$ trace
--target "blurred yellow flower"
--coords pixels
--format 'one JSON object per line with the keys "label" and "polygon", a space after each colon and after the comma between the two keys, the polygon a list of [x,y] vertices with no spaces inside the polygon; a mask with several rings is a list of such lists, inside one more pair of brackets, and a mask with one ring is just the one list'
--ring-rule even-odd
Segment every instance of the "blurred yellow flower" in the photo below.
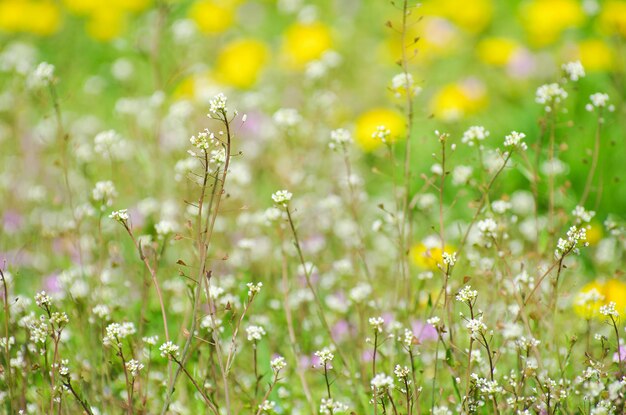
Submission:
{"label": "blurred yellow flower", "polygon": [[235,1],[221,0],[202,0],[194,2],[189,11],[189,16],[196,24],[199,30],[203,33],[212,35],[222,33],[232,26],[234,21],[237,3]]}
{"label": "blurred yellow flower", "polygon": [[105,0],[109,7],[114,7],[124,11],[133,12],[139,12],[148,8],[151,4],[153,0]]}
{"label": "blurred yellow flower", "polygon": [[599,18],[600,29],[608,33],[617,33],[626,36],[626,1],[612,0],[604,2]]}
{"label": "blurred yellow flower", "polygon": [[432,0],[423,3],[419,11],[420,15],[431,16],[438,16],[448,19],[464,30],[471,33],[478,33],[485,29],[491,21],[493,14],[493,4],[491,0]]}
{"label": "blurred yellow flower", "polygon": [[605,282],[595,281],[585,285],[581,289],[574,298],[573,306],[576,313],[580,316],[586,319],[597,318],[604,318],[599,312],[601,306],[606,305],[612,301],[616,304],[615,308],[622,315],[626,310],[626,283],[616,279],[612,279]]}
{"label": "blurred yellow flower", "polygon": [[239,39],[228,44],[221,50],[218,56],[215,71],[216,78],[219,82],[241,88],[248,88],[255,84],[262,68],[266,62],[269,54],[267,46],[263,43],[254,39]]}
{"label": "blurred yellow flower", "polygon": [[284,34],[283,45],[283,52],[287,60],[288,65],[296,69],[300,69],[304,68],[306,64],[321,57],[323,53],[332,47],[332,38],[330,30],[326,25],[318,22],[310,23],[296,23],[287,28]]}
{"label": "blurred yellow flower", "polygon": [[587,240],[586,240],[589,244],[590,245],[595,245],[602,239],[603,233],[603,229],[602,225],[596,222],[592,222],[587,230]]}
{"label": "blurred yellow flower", "polygon": [[597,39],[588,39],[580,42],[577,46],[577,55],[575,58],[579,59],[587,71],[604,71],[613,69],[614,59],[613,51],[604,41]]}
{"label": "blurred yellow flower", "polygon": [[475,79],[469,79],[461,82],[445,85],[434,95],[430,102],[430,109],[437,118],[446,121],[456,121],[468,115],[478,112],[486,106],[488,101],[484,85],[479,81]]}
{"label": "blurred yellow flower", "polygon": [[89,36],[96,40],[106,42],[114,39],[121,35],[125,28],[126,24],[126,17],[124,12],[118,9],[112,8],[99,8],[89,16],[86,25],[86,30]]}
{"label": "blurred yellow flower", "polygon": [[394,141],[400,138],[403,138],[406,133],[406,119],[402,114],[394,110],[383,108],[374,108],[360,115],[356,121],[355,132],[356,143],[365,151],[371,151],[377,148],[382,144],[380,140],[376,140],[371,135],[376,132],[378,126],[385,126],[390,132],[390,140]]}
{"label": "blurred yellow flower", "polygon": [[488,37],[480,41],[477,46],[476,51],[479,59],[487,64],[497,66],[506,66],[514,55],[522,46],[514,39],[499,37]]}
{"label": "blurred yellow flower", "polygon": [[0,2],[0,31],[13,32],[24,32],[42,36],[46,36],[54,34],[59,28],[61,23],[61,17],[59,7],[53,1],[45,0],[36,1],[20,0],[4,0]]}
{"label": "blurred yellow flower", "polygon": [[63,3],[66,9],[73,14],[84,15],[90,14],[102,6],[102,0],[63,0]]}
{"label": "blurred yellow flower", "polygon": [[[447,19],[435,16],[427,16],[420,20],[408,23],[406,39],[411,39],[420,38],[418,44],[413,44],[409,41],[406,47],[406,53],[408,57],[412,57],[417,49],[420,63],[424,63],[441,56],[448,56],[454,54],[461,41],[459,30]],[[393,62],[395,62],[402,57],[402,45],[401,36],[395,31],[390,31],[388,39],[386,43]],[[394,27],[398,27],[399,23],[395,23]]]}
{"label": "blurred yellow flower", "polygon": [[[443,259],[442,255],[443,253],[440,246],[428,246],[423,243],[418,243],[411,248],[409,254],[411,261],[419,268],[434,271],[438,270],[438,264],[443,264]],[[444,248],[446,252],[450,253],[454,251],[453,247],[446,244]]]}
{"label": "blurred yellow flower", "polygon": [[571,28],[578,27],[584,22],[585,16],[581,2],[576,0],[534,0],[521,6],[521,20],[530,42],[537,47],[547,46],[557,41],[564,30]]}

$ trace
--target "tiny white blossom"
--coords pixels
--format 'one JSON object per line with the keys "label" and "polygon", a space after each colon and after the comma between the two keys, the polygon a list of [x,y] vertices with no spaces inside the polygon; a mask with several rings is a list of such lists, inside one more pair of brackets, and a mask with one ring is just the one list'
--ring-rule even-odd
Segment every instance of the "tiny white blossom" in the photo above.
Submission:
{"label": "tiny white blossom", "polygon": [[287,364],[283,356],[279,356],[271,360],[270,364],[272,371],[276,374],[287,366]]}
{"label": "tiny white blossom", "polygon": [[462,137],[461,142],[470,146],[474,146],[478,141],[482,141],[486,139],[491,133],[482,126],[471,126],[464,132]]}
{"label": "tiny white blossom", "polygon": [[122,210],[117,210],[112,212],[108,217],[119,222],[126,222],[129,218],[128,210],[126,209],[120,209]]}
{"label": "tiny white blossom", "polygon": [[287,207],[289,201],[291,201],[292,197],[292,193],[286,190],[282,190],[275,192],[272,196],[272,200],[278,205],[285,207]]}
{"label": "tiny white blossom", "polygon": [[523,150],[527,150],[527,144],[522,140],[527,136],[523,133],[520,133],[513,130],[509,135],[505,136],[504,145],[506,147],[511,147],[515,148],[518,147]]}
{"label": "tiny white blossom", "polygon": [[246,284],[248,288],[248,297],[251,297],[259,293],[263,285],[263,283],[261,282],[255,284],[251,282]]}
{"label": "tiny white blossom", "polygon": [[227,105],[227,97],[223,93],[219,93],[211,99],[209,103],[210,105],[209,112],[214,115],[218,115],[224,112],[224,114],[227,110],[226,103]]}
{"label": "tiny white blossom", "polygon": [[611,301],[609,304],[600,307],[600,313],[605,316],[611,316],[616,318],[619,317],[619,313],[616,309],[616,303]]}
{"label": "tiny white blossom", "polygon": [[47,295],[46,291],[41,291],[35,295],[35,301],[37,305],[38,306],[43,308],[51,304],[51,300],[50,296]]}
{"label": "tiny white blossom", "polygon": [[383,143],[387,143],[391,135],[391,131],[385,126],[383,125],[379,125],[381,126],[377,126],[375,131],[373,132],[371,136],[373,139],[381,141]]}
{"label": "tiny white blossom", "polygon": [[478,293],[478,291],[474,290],[472,290],[470,285],[466,285],[468,286],[463,287],[456,296],[456,300],[460,302],[468,303],[472,303],[477,297]]}
{"label": "tiny white blossom", "polygon": [[126,364],[126,367],[130,373],[132,377],[137,377],[140,370],[144,369],[144,365],[138,361],[134,359],[130,359]]}
{"label": "tiny white blossom", "polygon": [[264,329],[260,326],[251,325],[246,328],[247,338],[250,341],[257,341],[262,339],[262,338],[266,333]]}
{"label": "tiny white blossom", "polygon": [[178,350],[179,350],[179,346],[174,344],[170,341],[167,342],[162,344],[159,349],[162,357],[167,357],[172,356],[177,357],[179,353]]}
{"label": "tiny white blossom", "polygon": [[394,382],[393,378],[383,373],[379,373],[370,381],[372,389],[376,392],[384,392],[388,390],[393,387]]}
{"label": "tiny white blossom", "polygon": [[327,347],[323,349],[314,353],[320,360],[320,364],[324,365],[328,362],[331,362],[334,358],[334,354]]}
{"label": "tiny white blossom", "polygon": [[550,84],[546,84],[539,87],[536,92],[536,96],[535,101],[540,104],[546,104],[545,109],[547,112],[551,111],[552,105],[559,103],[563,100],[567,98],[568,94],[558,83],[552,83]]}
{"label": "tiny white blossom", "polygon": [[374,329],[376,331],[380,333],[382,332],[382,328],[384,323],[384,319],[381,317],[371,317],[373,318],[369,318],[369,323]]}
{"label": "tiny white blossom", "polygon": [[406,95],[408,91],[409,96],[414,96],[420,93],[422,89],[418,86],[416,86],[413,78],[411,74],[402,73],[395,75],[392,79],[391,86],[391,90],[397,98],[399,98]]}
{"label": "tiny white blossom", "polygon": [[573,81],[577,81],[585,76],[585,71],[583,66],[580,61],[571,61],[573,62],[564,63],[561,67],[569,79]]}
{"label": "tiny white blossom", "polygon": [[55,69],[54,65],[50,64],[46,62],[41,62],[35,69],[31,74],[28,80],[28,86],[34,89],[38,88],[42,88],[51,84],[54,82],[54,73]]}
{"label": "tiny white blossom", "polygon": [[329,147],[333,150],[346,146],[352,142],[352,138],[350,132],[345,129],[342,128],[331,131],[330,136],[330,140]]}

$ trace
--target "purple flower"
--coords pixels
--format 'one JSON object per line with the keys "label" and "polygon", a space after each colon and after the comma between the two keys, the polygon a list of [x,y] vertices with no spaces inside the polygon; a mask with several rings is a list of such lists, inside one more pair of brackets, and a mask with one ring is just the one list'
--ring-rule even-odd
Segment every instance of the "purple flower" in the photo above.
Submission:
{"label": "purple flower", "polygon": [[420,343],[428,341],[436,341],[438,337],[437,331],[435,327],[429,324],[425,324],[425,323],[419,320],[412,321],[412,329],[413,333],[416,338]]}

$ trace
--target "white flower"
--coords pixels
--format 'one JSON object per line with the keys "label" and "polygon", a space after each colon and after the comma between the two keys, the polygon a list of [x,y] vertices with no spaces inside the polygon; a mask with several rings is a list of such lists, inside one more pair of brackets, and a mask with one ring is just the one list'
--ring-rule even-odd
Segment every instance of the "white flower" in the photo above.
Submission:
{"label": "white flower", "polygon": [[[603,108],[607,107],[607,104],[609,100],[608,94],[604,93],[595,93],[590,96],[591,103],[587,104],[585,108],[590,112],[594,110],[594,108]],[[610,112],[614,111],[614,106],[609,104],[608,109]]]}
{"label": "white flower", "polygon": [[37,305],[38,306],[43,308],[51,304],[51,300],[50,296],[47,295],[46,291],[41,291],[35,295],[35,301]]}
{"label": "white flower", "polygon": [[421,88],[418,86],[416,86],[413,78],[411,74],[401,73],[394,76],[391,83],[391,89],[395,96],[399,98],[406,95],[408,90],[410,96],[415,96],[421,92]]}
{"label": "white flower", "polygon": [[616,309],[616,303],[611,301],[608,305],[601,306],[600,309],[600,313],[605,316],[611,316],[616,318],[619,317],[619,313]]}
{"label": "white flower", "polygon": [[472,303],[477,297],[478,293],[476,290],[472,290],[470,285],[466,285],[468,286],[463,287],[456,296],[456,300],[461,302],[468,303]]}
{"label": "white flower", "polygon": [[128,210],[126,209],[120,209],[122,210],[113,211],[108,217],[112,219],[121,222],[126,222],[129,218]]}
{"label": "white flower", "polygon": [[206,152],[210,147],[217,146],[218,142],[214,134],[207,129],[204,130],[195,135],[190,138],[190,143],[194,146],[199,149],[203,152]]}
{"label": "white flower", "polygon": [[466,327],[470,333],[471,337],[475,339],[478,339],[480,334],[487,330],[487,326],[483,323],[482,318],[483,318],[481,315],[480,317],[467,321],[466,326]]}
{"label": "white flower", "polygon": [[374,329],[376,331],[380,333],[382,332],[382,328],[384,323],[384,319],[381,317],[371,317],[373,318],[369,318],[369,323]]}
{"label": "white flower", "polygon": [[256,283],[256,284],[251,282],[246,284],[248,288],[248,297],[251,297],[259,293],[263,284],[262,282]]}
{"label": "white flower", "polygon": [[281,108],[274,113],[272,117],[275,123],[279,126],[288,128],[295,126],[302,121],[302,117],[296,109],[290,108]]}
{"label": "white flower", "polygon": [[315,352],[314,355],[318,357],[320,359],[320,363],[324,366],[327,362],[331,362],[334,358],[334,354],[328,348],[324,348],[324,349]]}
{"label": "white flower", "polygon": [[576,206],[574,210],[571,212],[573,216],[577,219],[577,221],[579,224],[583,222],[589,223],[595,215],[595,211],[589,211],[585,210],[585,208],[581,206]]}
{"label": "white flower", "polygon": [[140,370],[144,368],[144,365],[138,361],[134,359],[132,359],[126,363],[126,367],[132,376],[133,377],[137,377],[138,374]]}
{"label": "white flower", "polygon": [[452,171],[452,183],[457,186],[466,184],[469,180],[473,172],[473,167],[464,165],[460,165],[455,167]]}
{"label": "white flower", "polygon": [[96,153],[114,160],[120,160],[126,158],[129,153],[129,148],[125,140],[115,130],[107,130],[97,134],[94,139],[94,149]]}
{"label": "white flower", "polygon": [[477,227],[482,237],[487,240],[497,237],[497,224],[492,218],[488,218],[477,222]]}
{"label": "white flower", "polygon": [[527,144],[522,140],[527,136],[523,133],[520,133],[513,130],[509,135],[505,136],[504,145],[506,147],[518,147],[523,150],[527,150]]}
{"label": "white flower", "polygon": [[383,392],[393,387],[394,382],[393,378],[383,373],[379,373],[370,381],[372,389],[376,392]]}
{"label": "white flower", "polygon": [[178,354],[179,347],[180,346],[176,345],[170,341],[167,342],[162,344],[159,348],[162,357],[167,357],[172,356],[176,357],[179,353]]}
{"label": "white flower", "polygon": [[46,62],[41,62],[35,69],[31,74],[27,82],[29,87],[34,89],[38,88],[42,88],[53,83],[54,81],[54,74],[55,68],[53,65]]}
{"label": "white flower", "polygon": [[100,203],[104,206],[111,206],[113,203],[113,198],[117,197],[117,192],[114,185],[112,181],[100,181],[95,184],[94,190],[93,188],[92,192],[92,196],[93,200]]}
{"label": "white flower", "polygon": [[568,96],[567,92],[557,83],[552,83],[550,84],[546,84],[539,87],[536,92],[536,96],[535,101],[540,104],[546,104],[545,110],[549,112],[551,109],[551,105],[554,104],[559,103]]}
{"label": "white flower", "polygon": [[345,129],[342,128],[331,131],[330,135],[330,139],[329,148],[334,150],[352,143],[352,138],[350,132]]}
{"label": "white flower", "polygon": [[437,327],[439,326],[441,321],[439,317],[435,316],[426,320],[427,324],[429,324],[436,328]]}
{"label": "white flower", "polygon": [[166,220],[160,220],[155,226],[155,230],[158,236],[163,237],[170,234],[175,232],[177,228],[177,227],[176,223]]}
{"label": "white flower", "polygon": [[291,201],[292,197],[292,193],[286,190],[282,190],[275,192],[272,196],[272,200],[278,205],[285,207],[287,207],[289,201]]}
{"label": "white flower", "polygon": [[107,326],[105,330],[106,334],[103,340],[103,345],[108,346],[114,344],[119,347],[121,343],[121,339],[125,338],[133,334],[135,334],[136,330],[134,324],[131,322],[125,322],[121,323],[112,323]]}
{"label": "white flower", "polygon": [[586,241],[587,237],[585,228],[578,229],[576,226],[572,226],[568,231],[565,239],[560,237],[555,252],[555,257],[559,258],[571,252],[578,253],[578,247],[581,241],[585,247],[587,245]]}
{"label": "white flower", "polygon": [[453,267],[456,263],[457,259],[457,255],[456,252],[451,253],[445,252],[443,252],[442,256],[443,262],[444,264],[450,266],[448,267]]}
{"label": "white flower", "polygon": [[271,360],[270,364],[272,371],[276,374],[287,366],[287,364],[283,356],[279,356]]}
{"label": "white flower", "polygon": [[342,413],[347,412],[349,408],[348,406],[340,402],[335,401],[329,397],[328,399],[322,398],[320,408],[320,414],[326,415]]}
{"label": "white flower", "polygon": [[403,380],[408,378],[411,372],[410,368],[406,366],[403,367],[399,365],[396,365],[394,369],[394,373],[399,379]]}
{"label": "white flower", "polygon": [[277,404],[273,401],[270,401],[266,400],[262,402],[258,407],[261,411],[273,411],[276,405]]}
{"label": "white flower", "polygon": [[225,113],[227,110],[226,103],[227,105],[227,97],[223,93],[219,93],[210,100],[210,106],[209,110],[210,114],[216,115],[220,115],[221,113]]}
{"label": "white flower", "polygon": [[251,325],[246,328],[247,335],[247,339],[250,341],[257,341],[262,339],[262,338],[266,333],[264,329],[260,326]]}
{"label": "white flower", "polygon": [[479,141],[484,141],[489,135],[491,133],[482,126],[470,126],[463,134],[461,141],[469,146],[473,146]]}
{"label": "white flower", "polygon": [[383,143],[387,143],[388,140],[391,135],[391,131],[385,126],[381,125],[376,127],[376,130],[372,133],[371,137],[376,140],[380,140]]}
{"label": "white flower", "polygon": [[569,79],[573,81],[577,81],[585,76],[585,71],[583,66],[580,61],[572,61],[574,62],[563,63],[561,67]]}

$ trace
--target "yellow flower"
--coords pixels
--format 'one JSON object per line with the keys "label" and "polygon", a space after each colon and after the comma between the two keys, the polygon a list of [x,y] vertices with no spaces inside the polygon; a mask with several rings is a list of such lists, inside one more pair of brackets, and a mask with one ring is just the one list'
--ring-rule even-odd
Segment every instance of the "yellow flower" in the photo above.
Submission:
{"label": "yellow flower", "polygon": [[616,305],[616,310],[621,314],[626,313],[626,283],[616,279],[612,279],[605,282],[594,281],[582,287],[580,291],[575,295],[573,306],[576,313],[580,316],[586,319],[597,318],[605,318],[599,314],[600,307],[608,304],[613,301]]}
{"label": "yellow flower", "polygon": [[516,52],[521,48],[520,44],[513,39],[500,37],[488,37],[480,41],[477,46],[477,54],[480,60],[487,64],[497,66],[503,66],[507,65]]}
{"label": "yellow flower", "polygon": [[201,32],[206,34],[213,35],[222,33],[232,26],[235,16],[236,6],[236,2],[232,1],[206,0],[201,0],[195,2],[191,7],[189,11],[189,16],[196,24]]}
{"label": "yellow flower", "polygon": [[283,52],[287,60],[288,65],[296,69],[300,69],[304,68],[306,64],[321,57],[323,53],[332,47],[332,39],[330,29],[322,23],[316,22],[310,23],[296,23],[287,28],[284,34],[283,45]]}
{"label": "yellow flower", "polygon": [[124,11],[133,12],[139,12],[148,8],[151,4],[153,0],[109,0],[108,5],[110,7],[114,7]]}
{"label": "yellow flower", "polygon": [[[411,261],[419,268],[434,271],[438,270],[438,264],[443,264],[443,259],[442,255],[443,253],[440,246],[428,246],[423,243],[418,243],[411,248],[409,254]],[[446,252],[450,253],[454,251],[453,247],[446,244],[444,248]]]}
{"label": "yellow flower", "polygon": [[534,0],[521,6],[521,17],[522,23],[530,41],[534,45],[540,47],[549,45],[557,41],[564,30],[571,28],[578,27],[584,22],[585,16],[581,3],[576,0]]}
{"label": "yellow flower", "polygon": [[263,66],[267,60],[269,52],[267,46],[262,42],[252,39],[240,39],[227,44],[218,55],[215,73],[217,80],[226,84],[242,88],[248,88],[254,85]]}
{"label": "yellow flower", "polygon": [[611,0],[605,2],[602,7],[602,10],[599,17],[600,28],[608,33],[617,33],[626,37],[626,1]]}
{"label": "yellow flower", "polygon": [[102,0],[63,0],[63,3],[66,9],[72,13],[80,15],[87,15],[92,13],[96,10],[102,6]]}
{"label": "yellow flower", "polygon": [[366,151],[371,151],[382,145],[381,141],[372,138],[372,134],[376,131],[377,127],[384,126],[390,131],[390,140],[394,141],[400,138],[403,138],[406,133],[406,121],[404,116],[397,111],[384,108],[374,108],[360,115],[356,121],[355,132],[356,141],[361,148]]}
{"label": "yellow flower", "polygon": [[43,36],[53,35],[61,25],[61,17],[59,8],[54,2],[46,0],[38,1],[5,0],[0,2],[0,30],[10,32],[25,32]]}
{"label": "yellow flower", "polygon": [[419,11],[420,15],[433,16],[438,16],[447,18],[466,31],[472,33],[479,33],[488,25],[492,18],[493,14],[493,5],[491,0],[432,0],[424,3]]}
{"label": "yellow flower", "polygon": [[603,234],[603,229],[602,225],[601,225],[596,222],[592,222],[586,232],[587,237],[586,241],[592,246],[597,244],[602,238]]}
{"label": "yellow flower", "polygon": [[580,291],[575,295],[573,305],[574,311],[580,316],[588,320],[599,316],[599,309],[605,302],[605,297],[603,293],[603,284],[594,281],[582,287]]}
{"label": "yellow flower", "polygon": [[480,81],[474,79],[470,79],[465,81],[446,85],[437,92],[430,101],[430,109],[437,118],[446,121],[456,121],[468,115],[478,112],[486,106],[487,102],[487,97],[484,86]]}
{"label": "yellow flower", "polygon": [[614,59],[614,55],[612,50],[604,41],[597,39],[589,39],[580,42],[577,46],[577,54],[576,58],[580,59],[586,71],[604,71],[613,69]]}
{"label": "yellow flower", "polygon": [[104,42],[110,41],[121,35],[124,30],[126,23],[126,16],[122,10],[111,8],[98,8],[94,13],[89,16],[86,25],[86,30],[89,36],[96,40]]}

